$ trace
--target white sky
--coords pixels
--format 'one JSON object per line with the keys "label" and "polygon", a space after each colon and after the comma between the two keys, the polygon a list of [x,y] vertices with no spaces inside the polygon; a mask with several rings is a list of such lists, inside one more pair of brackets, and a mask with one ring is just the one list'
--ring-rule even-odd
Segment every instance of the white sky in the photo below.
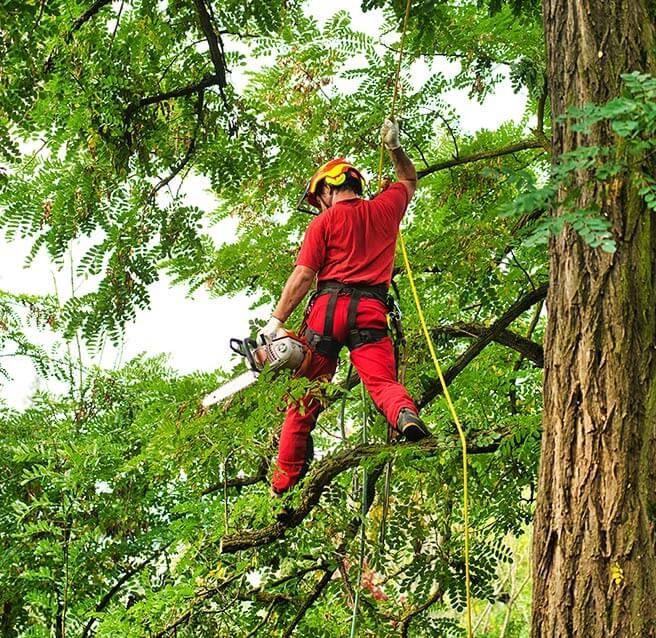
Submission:
{"label": "white sky", "polygon": [[[120,361],[124,362],[143,352],[150,354],[169,353],[172,366],[183,373],[199,370],[212,370],[229,367],[231,358],[228,343],[229,337],[246,337],[250,318],[268,319],[267,309],[259,309],[257,314],[248,309],[249,304],[244,295],[229,299],[212,299],[201,289],[188,298],[184,288],[171,286],[165,278],[151,287],[152,304],[150,310],[140,312],[132,325],[128,326],[122,351],[118,351],[110,346],[105,347],[101,357],[90,358],[86,355],[84,361],[110,367]],[[53,293],[55,277],[61,294],[67,297],[70,290],[70,271],[59,272],[44,255],[40,255],[29,269],[21,267],[31,245],[30,241],[6,242],[0,237],[4,265],[0,271],[0,290],[36,294]],[[482,105],[468,100],[465,91],[453,91],[443,97],[459,112],[462,130],[473,132],[481,128],[495,128],[504,121],[522,119],[524,101],[513,94],[507,81]],[[2,361],[15,380],[0,387],[0,396],[13,406],[23,408],[28,404],[30,396],[37,387],[45,387],[44,382],[39,380],[29,360],[16,357]],[[368,13],[364,19],[358,5],[351,0],[334,0],[330,3],[310,0],[311,11],[321,22],[341,9],[349,11],[358,26],[367,25],[371,33],[377,33],[382,23],[382,14]],[[203,178],[189,179],[184,187],[188,202],[208,211],[212,209],[214,200],[205,189]],[[235,226],[229,220],[211,229],[211,233],[218,243],[233,236]],[[51,382],[49,389],[57,389]],[[76,281],[75,286],[85,283]]]}

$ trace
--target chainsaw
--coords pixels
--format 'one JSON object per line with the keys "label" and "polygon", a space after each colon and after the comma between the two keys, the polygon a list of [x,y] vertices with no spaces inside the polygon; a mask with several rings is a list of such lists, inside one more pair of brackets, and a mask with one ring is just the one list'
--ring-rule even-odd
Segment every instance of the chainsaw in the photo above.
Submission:
{"label": "chainsaw", "polygon": [[253,384],[257,379],[260,372],[268,365],[270,370],[277,372],[287,369],[296,372],[309,360],[310,350],[294,333],[286,331],[284,335],[271,340],[261,335],[259,345],[254,338],[241,339],[230,338],[230,347],[232,351],[241,356],[245,357],[249,370],[221,386],[203,398],[202,405],[206,408],[219,402],[231,396],[237,392]]}

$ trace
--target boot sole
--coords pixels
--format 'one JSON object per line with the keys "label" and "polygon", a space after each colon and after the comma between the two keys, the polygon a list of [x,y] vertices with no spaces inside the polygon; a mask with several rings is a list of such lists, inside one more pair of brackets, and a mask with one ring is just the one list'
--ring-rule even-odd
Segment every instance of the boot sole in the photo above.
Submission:
{"label": "boot sole", "polygon": [[409,441],[414,442],[418,441],[429,436],[429,433],[418,425],[417,424],[409,423],[403,429],[400,433]]}

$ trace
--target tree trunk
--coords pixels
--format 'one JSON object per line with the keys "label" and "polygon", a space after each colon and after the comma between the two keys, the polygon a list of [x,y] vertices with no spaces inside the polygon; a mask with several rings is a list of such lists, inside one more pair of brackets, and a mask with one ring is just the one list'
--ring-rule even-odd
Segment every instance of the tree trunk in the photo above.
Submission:
{"label": "tree trunk", "polygon": [[[581,208],[595,201],[612,224],[618,251],[612,255],[589,247],[568,227],[550,244],[550,284],[547,302],[549,322],[545,341],[545,399],[541,461],[533,549],[533,637],[656,637],[656,557],[654,521],[656,506],[656,220],[643,204],[630,175],[616,177],[610,184],[585,186],[585,174],[579,176]],[[556,120],[571,106],[605,102],[621,93],[621,73],[637,70],[654,72],[654,9],[652,0],[543,0],[549,83],[554,125],[553,141],[554,157],[583,145],[617,145],[609,125],[598,126],[589,136],[572,131],[570,122]]]}

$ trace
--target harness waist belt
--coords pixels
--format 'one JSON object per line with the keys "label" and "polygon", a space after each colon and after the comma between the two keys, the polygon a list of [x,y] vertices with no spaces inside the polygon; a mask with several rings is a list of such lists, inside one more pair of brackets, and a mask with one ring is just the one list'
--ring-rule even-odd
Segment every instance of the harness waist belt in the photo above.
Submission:
{"label": "harness waist belt", "polygon": [[355,292],[360,296],[377,298],[387,305],[388,287],[384,284],[373,285],[359,284],[348,284],[333,280],[326,280],[318,283],[317,292],[322,293],[334,292],[345,294],[351,294]]}
{"label": "harness waist belt", "polygon": [[348,335],[346,342],[347,348],[352,349],[381,340],[388,334],[388,330],[364,329],[356,329],[356,317],[358,302],[364,297],[377,299],[387,306],[389,297],[386,285],[345,284],[334,280],[327,280],[319,283],[315,296],[326,294],[330,295],[325,314],[323,333],[319,333],[306,327],[304,333],[310,347],[325,356],[337,356],[341,345],[333,336],[333,324],[335,308],[339,294],[350,296],[347,318]]}

